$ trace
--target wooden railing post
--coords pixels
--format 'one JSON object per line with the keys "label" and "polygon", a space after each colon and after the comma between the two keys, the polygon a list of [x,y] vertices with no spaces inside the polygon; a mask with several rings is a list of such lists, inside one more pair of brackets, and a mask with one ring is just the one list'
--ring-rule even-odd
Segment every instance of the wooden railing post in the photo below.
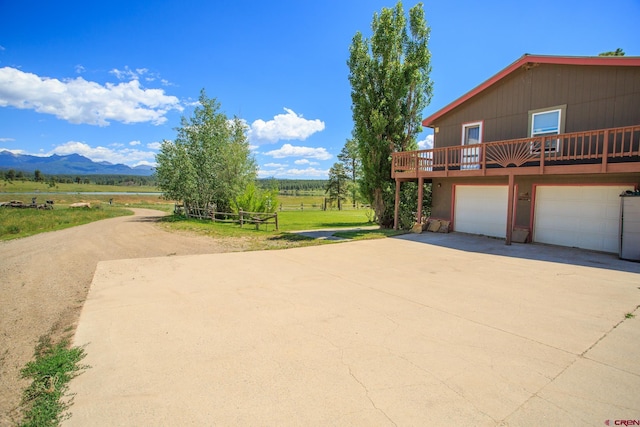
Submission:
{"label": "wooden railing post", "polygon": [[448,147],[446,147],[445,152],[445,176],[448,176],[449,164],[449,154],[450,148]]}
{"label": "wooden railing post", "polygon": [[546,145],[545,136],[544,138],[543,136],[541,140],[540,155],[540,174],[544,174],[545,151]]}
{"label": "wooden railing post", "polygon": [[276,211],[274,215],[275,221],[275,226],[276,230],[280,229],[278,227],[278,215]]}
{"label": "wooden railing post", "polygon": [[239,211],[239,218],[240,226],[242,229],[243,225],[243,212],[241,208]]}
{"label": "wooden railing post", "polygon": [[602,153],[601,172],[604,173],[607,171],[608,157],[609,134],[609,130],[608,129],[604,131],[603,148]]}
{"label": "wooden railing post", "polygon": [[480,150],[481,156],[481,167],[483,171],[483,176],[487,175],[486,174],[486,147],[483,147],[482,144],[477,144],[479,145],[478,149]]}

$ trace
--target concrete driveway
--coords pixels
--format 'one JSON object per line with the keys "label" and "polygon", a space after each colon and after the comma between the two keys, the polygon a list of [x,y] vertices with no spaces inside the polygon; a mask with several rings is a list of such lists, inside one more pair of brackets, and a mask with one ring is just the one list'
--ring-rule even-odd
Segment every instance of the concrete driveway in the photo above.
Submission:
{"label": "concrete driveway", "polygon": [[640,420],[640,264],[621,261],[614,256],[534,245],[505,246],[500,240],[454,234],[438,235],[432,233],[379,240],[343,243],[288,250],[110,261],[99,263],[75,336],[75,345],[86,345],[88,370],[71,382],[71,392],[77,393],[66,426],[165,425],[275,426],[292,425],[432,426],[469,425],[479,426],[604,425],[607,420]]}

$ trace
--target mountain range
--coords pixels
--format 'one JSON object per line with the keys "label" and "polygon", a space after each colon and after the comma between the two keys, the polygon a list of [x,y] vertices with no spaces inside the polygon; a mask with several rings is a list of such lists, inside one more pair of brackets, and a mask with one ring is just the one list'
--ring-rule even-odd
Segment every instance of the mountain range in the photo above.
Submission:
{"label": "mountain range", "polygon": [[114,164],[107,162],[95,162],[81,155],[76,154],[64,155],[53,155],[44,157],[21,154],[16,154],[6,150],[0,152],[0,169],[12,169],[25,172],[32,173],[37,170],[44,174],[57,175],[129,175],[148,176],[153,174],[155,169],[150,166],[143,165],[132,167],[122,164]]}

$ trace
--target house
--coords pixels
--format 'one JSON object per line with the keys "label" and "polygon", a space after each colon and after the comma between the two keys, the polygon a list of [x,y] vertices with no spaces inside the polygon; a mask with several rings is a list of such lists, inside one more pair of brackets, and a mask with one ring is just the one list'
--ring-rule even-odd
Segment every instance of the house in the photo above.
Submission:
{"label": "house", "polygon": [[[400,185],[404,182],[432,183],[432,218],[450,221],[450,230],[504,238],[509,245],[514,235],[522,240],[610,252],[618,252],[620,220],[620,193],[639,189],[640,181],[640,57],[570,57],[526,55],[463,96],[423,120],[422,125],[434,130],[434,149],[392,153],[392,175],[396,184],[396,228]],[[419,201],[421,206],[423,185],[419,185]]]}

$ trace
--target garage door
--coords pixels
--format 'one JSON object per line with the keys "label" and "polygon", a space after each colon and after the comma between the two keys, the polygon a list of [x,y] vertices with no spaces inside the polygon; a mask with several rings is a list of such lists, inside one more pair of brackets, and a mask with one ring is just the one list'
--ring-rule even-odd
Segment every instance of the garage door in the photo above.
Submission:
{"label": "garage door", "polygon": [[620,203],[620,193],[634,188],[627,186],[537,186],[536,191],[534,221],[534,241],[539,242],[609,252],[618,252],[619,238]]}
{"label": "garage door", "polygon": [[471,233],[503,238],[506,237],[506,229],[508,194],[508,186],[497,185],[493,186],[469,186],[457,185],[455,190],[454,227],[455,231]]}

